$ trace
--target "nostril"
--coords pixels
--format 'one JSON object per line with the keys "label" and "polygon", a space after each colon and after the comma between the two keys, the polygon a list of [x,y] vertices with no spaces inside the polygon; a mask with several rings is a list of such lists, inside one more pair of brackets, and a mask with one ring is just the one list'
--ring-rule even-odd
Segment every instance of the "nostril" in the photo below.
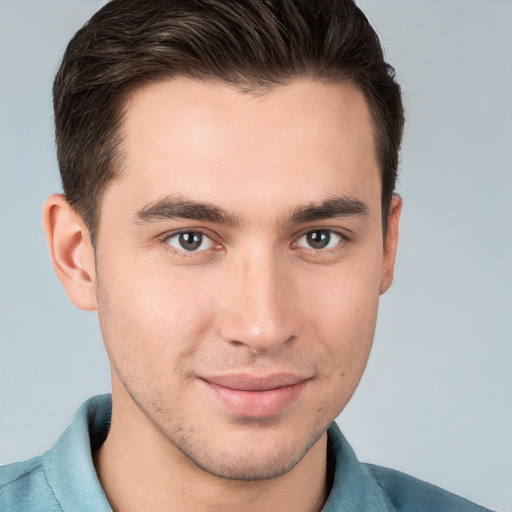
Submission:
{"label": "nostril", "polygon": [[235,340],[231,340],[230,343],[235,346],[245,346],[246,344],[244,342]]}

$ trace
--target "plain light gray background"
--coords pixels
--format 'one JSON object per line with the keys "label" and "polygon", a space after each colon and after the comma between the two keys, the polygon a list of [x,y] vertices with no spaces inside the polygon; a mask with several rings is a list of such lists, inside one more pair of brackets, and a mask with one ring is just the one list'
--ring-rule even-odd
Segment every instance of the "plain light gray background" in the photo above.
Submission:
{"label": "plain light gray background", "polygon": [[[408,120],[398,189],[405,202],[395,284],[383,298],[373,353],[358,391],[338,421],[362,460],[394,467],[495,509],[512,512],[512,2],[495,0],[431,1],[360,0],[360,4],[380,34],[388,56],[403,86]],[[0,0],[0,249],[0,463],[35,456],[53,444],[81,402],[93,394],[109,391],[109,369],[95,315],[74,309],[54,276],[40,223],[40,210],[47,195],[60,189],[53,144],[50,84],[68,39],[103,2],[88,0]]]}

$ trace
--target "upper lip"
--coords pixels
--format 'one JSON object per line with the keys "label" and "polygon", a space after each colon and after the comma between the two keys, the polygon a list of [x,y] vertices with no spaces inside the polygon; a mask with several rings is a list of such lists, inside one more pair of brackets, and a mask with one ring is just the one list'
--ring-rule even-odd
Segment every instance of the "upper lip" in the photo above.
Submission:
{"label": "upper lip", "polygon": [[202,378],[209,383],[235,390],[244,391],[266,391],[294,385],[309,379],[309,378],[293,374],[275,374],[267,376],[258,376],[247,374],[238,374],[234,375],[224,375],[204,377]]}

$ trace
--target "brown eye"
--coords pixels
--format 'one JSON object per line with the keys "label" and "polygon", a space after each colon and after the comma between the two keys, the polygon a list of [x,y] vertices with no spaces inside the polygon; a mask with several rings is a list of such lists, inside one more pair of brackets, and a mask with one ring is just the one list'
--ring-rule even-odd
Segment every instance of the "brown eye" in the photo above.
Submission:
{"label": "brown eye", "polygon": [[174,234],[169,237],[167,242],[170,246],[179,251],[192,252],[199,252],[210,248],[213,244],[212,240],[203,233],[196,231],[187,231]]}
{"label": "brown eye", "polygon": [[342,240],[342,236],[330,230],[315,230],[307,233],[300,238],[297,243],[299,246],[317,250],[329,249],[334,247]]}
{"label": "brown eye", "polygon": [[322,249],[328,246],[331,237],[329,231],[315,231],[307,234],[306,237],[307,243],[313,248],[318,249]]}

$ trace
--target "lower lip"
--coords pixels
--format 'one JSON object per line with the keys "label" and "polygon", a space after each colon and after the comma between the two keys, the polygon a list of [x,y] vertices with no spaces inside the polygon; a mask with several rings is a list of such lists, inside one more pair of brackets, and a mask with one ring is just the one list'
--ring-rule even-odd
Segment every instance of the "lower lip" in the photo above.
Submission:
{"label": "lower lip", "polygon": [[280,387],[275,389],[262,391],[252,391],[236,390],[205,381],[205,382],[224,406],[233,414],[244,417],[263,418],[277,415],[293,403],[297,398],[306,385],[307,381],[302,381],[293,385]]}

